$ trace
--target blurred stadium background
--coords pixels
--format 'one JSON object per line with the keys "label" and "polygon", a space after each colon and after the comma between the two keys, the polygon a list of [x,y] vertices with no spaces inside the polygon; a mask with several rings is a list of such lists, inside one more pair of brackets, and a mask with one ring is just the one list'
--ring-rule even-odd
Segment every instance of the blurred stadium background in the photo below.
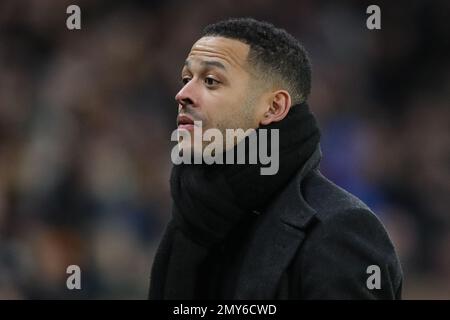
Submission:
{"label": "blurred stadium background", "polygon": [[[400,255],[405,275],[404,299],[450,299],[450,53],[449,1],[421,1],[397,2],[264,0],[228,1],[113,1],[1,0],[0,5],[0,298],[5,299],[134,299],[146,299],[152,259],[163,228],[170,215],[169,175],[170,169],[170,134],[175,128],[176,104],[173,97],[180,86],[180,71],[184,58],[206,24],[232,16],[249,16],[266,20],[286,29],[301,40],[309,52],[313,63],[313,83],[310,104],[323,130],[323,170],[327,176],[368,203],[387,227]],[[74,3],[81,7],[82,30],[69,32],[66,27],[66,7]],[[366,28],[366,8],[370,3],[381,6],[382,30],[371,31]],[[66,266],[78,264],[82,271],[82,290],[69,291],[66,287]]]}

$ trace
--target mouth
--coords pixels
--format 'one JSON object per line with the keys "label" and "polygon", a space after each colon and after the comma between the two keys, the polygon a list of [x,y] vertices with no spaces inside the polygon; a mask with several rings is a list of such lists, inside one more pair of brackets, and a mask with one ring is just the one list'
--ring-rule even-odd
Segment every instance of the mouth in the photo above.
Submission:
{"label": "mouth", "polygon": [[193,130],[194,126],[194,120],[189,117],[185,115],[178,115],[177,120],[177,125],[178,129]]}

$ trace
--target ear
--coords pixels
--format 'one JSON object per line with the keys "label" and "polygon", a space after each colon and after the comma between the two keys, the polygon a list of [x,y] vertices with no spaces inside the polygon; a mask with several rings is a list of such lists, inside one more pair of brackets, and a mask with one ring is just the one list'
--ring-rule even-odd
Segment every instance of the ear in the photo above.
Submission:
{"label": "ear", "polygon": [[291,99],[290,95],[287,91],[283,90],[278,90],[271,95],[271,99],[269,101],[269,105],[262,118],[260,121],[260,125],[267,125],[271,123],[280,121],[285,118],[289,111],[291,106]]}

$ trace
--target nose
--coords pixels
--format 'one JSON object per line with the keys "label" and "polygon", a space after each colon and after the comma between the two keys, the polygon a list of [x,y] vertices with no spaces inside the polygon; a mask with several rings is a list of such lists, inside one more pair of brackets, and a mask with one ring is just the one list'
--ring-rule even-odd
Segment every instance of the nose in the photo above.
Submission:
{"label": "nose", "polygon": [[195,101],[194,96],[194,92],[192,82],[194,81],[191,81],[182,87],[180,91],[176,94],[175,99],[179,104],[180,106],[185,107],[190,105],[194,105]]}

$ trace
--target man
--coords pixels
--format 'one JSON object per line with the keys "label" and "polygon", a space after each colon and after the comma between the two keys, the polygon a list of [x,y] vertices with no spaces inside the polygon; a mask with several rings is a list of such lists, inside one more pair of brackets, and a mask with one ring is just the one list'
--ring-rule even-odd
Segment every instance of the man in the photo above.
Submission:
{"label": "man", "polygon": [[[176,96],[179,105],[178,130],[192,133],[196,126],[195,121],[201,121],[204,130],[215,128],[223,132],[229,129],[255,129],[257,134],[263,129],[279,130],[278,146],[268,143],[269,150],[279,152],[279,171],[272,175],[262,175],[259,169],[263,164],[185,164],[174,165],[171,177],[171,190],[173,201],[173,217],[166,230],[153,263],[149,296],[152,299],[400,299],[403,274],[393,246],[382,224],[365,204],[324,177],[319,170],[321,155],[319,143],[320,132],[315,119],[306,102],[311,87],[311,68],[306,52],[294,37],[270,24],[250,19],[230,19],[206,27],[202,36],[193,46],[185,62],[181,75],[183,86]],[[238,145],[248,142],[250,135],[238,137],[230,150],[224,148],[224,152],[236,151]]]}

